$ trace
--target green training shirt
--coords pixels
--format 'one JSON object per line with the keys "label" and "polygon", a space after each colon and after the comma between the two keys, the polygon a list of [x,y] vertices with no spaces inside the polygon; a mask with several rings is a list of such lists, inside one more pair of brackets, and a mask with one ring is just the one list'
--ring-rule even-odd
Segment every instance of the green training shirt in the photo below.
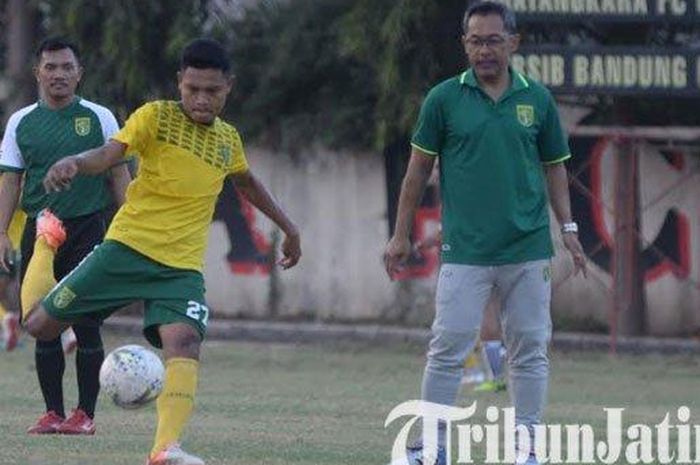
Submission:
{"label": "green training shirt", "polygon": [[21,208],[31,217],[35,217],[42,208],[50,208],[60,218],[65,219],[89,214],[102,209],[112,202],[105,175],[76,177],[69,190],[58,193],[47,194],[42,184],[43,179],[49,168],[58,160],[102,145],[119,130],[116,119],[108,109],[75,96],[74,101],[68,106],[59,110],[50,109],[41,101],[21,109],[14,113],[8,121],[0,148],[0,171],[24,172]]}
{"label": "green training shirt", "polygon": [[554,99],[544,86],[511,70],[511,86],[496,103],[480,88],[472,69],[436,85],[428,94],[422,106],[412,141],[414,147],[428,154],[439,157],[440,185],[442,204],[442,259],[444,263],[466,264],[485,266],[518,263],[551,257],[553,250],[550,234],[547,190],[542,164],[559,163],[570,157],[570,151],[562,129]]}

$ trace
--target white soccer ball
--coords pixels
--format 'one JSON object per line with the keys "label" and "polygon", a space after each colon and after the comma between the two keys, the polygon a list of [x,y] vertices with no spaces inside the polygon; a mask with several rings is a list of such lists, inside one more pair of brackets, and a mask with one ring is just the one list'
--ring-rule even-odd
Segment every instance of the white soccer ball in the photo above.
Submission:
{"label": "white soccer ball", "polygon": [[163,387],[164,367],[159,357],[151,351],[139,345],[127,345],[115,349],[106,356],[100,370],[99,379],[103,392],[109,396],[117,406],[127,409],[133,409],[141,407],[156,399]]}

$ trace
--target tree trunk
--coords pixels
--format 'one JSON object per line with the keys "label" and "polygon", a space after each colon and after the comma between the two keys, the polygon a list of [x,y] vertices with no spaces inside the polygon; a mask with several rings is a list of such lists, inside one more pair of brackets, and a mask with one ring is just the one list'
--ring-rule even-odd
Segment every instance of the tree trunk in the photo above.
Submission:
{"label": "tree trunk", "polygon": [[5,122],[13,112],[31,102],[34,98],[36,89],[35,80],[31,74],[33,61],[31,48],[35,27],[34,21],[36,17],[30,3],[25,0],[8,0],[6,4],[6,12],[7,24],[5,41],[7,53],[6,73],[6,98],[4,102],[4,116]]}

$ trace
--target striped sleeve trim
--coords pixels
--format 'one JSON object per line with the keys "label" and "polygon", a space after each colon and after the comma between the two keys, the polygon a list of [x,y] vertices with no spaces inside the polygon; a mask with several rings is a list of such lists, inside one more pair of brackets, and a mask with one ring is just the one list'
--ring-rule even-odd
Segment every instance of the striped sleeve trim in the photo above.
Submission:
{"label": "striped sleeve trim", "polygon": [[11,172],[20,173],[24,171],[26,170],[23,168],[16,167],[4,165],[0,165],[0,172]]}
{"label": "striped sleeve trim", "polygon": [[413,142],[411,142],[411,146],[429,155],[436,156],[438,155],[438,152],[429,150]]}
{"label": "striped sleeve trim", "polygon": [[561,157],[557,159],[545,161],[543,163],[548,165],[560,163],[567,160],[573,156],[571,154],[567,154],[567,155]]}

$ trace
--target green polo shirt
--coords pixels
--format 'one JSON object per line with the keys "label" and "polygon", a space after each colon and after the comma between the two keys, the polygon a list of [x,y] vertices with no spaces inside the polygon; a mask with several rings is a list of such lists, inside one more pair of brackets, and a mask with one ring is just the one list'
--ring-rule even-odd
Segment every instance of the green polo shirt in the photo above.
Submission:
{"label": "green polo shirt", "polygon": [[468,70],[435,86],[428,94],[423,104],[412,140],[412,145],[427,154],[439,157],[443,234],[442,259],[444,263],[466,264],[484,266],[508,264],[550,258],[553,253],[549,227],[548,199],[543,164],[560,163],[570,157],[570,151],[560,121],[554,99],[544,86],[511,70],[511,86],[496,103],[479,86],[472,69]]}

